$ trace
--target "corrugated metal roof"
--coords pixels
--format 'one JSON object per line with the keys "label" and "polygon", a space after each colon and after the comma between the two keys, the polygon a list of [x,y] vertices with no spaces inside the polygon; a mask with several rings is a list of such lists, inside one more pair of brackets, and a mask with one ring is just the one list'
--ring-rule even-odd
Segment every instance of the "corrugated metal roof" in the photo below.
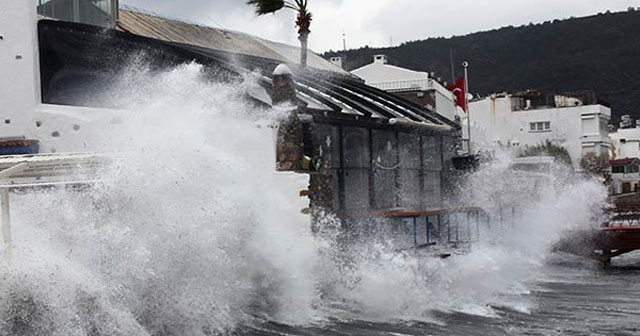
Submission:
{"label": "corrugated metal roof", "polygon": [[[179,21],[121,8],[119,12],[118,28],[134,34],[165,41],[182,43],[210,49],[265,58],[291,64],[299,64],[300,48],[263,39],[244,33],[220,29]],[[308,52],[308,67],[320,70],[330,71],[347,75],[347,72],[312,52]]]}

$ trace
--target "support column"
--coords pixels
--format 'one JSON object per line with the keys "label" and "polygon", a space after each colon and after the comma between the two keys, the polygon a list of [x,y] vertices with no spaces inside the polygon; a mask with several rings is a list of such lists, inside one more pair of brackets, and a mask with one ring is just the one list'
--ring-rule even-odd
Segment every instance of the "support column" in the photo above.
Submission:
{"label": "support column", "polygon": [[6,188],[0,188],[1,215],[2,234],[4,245],[4,252],[5,256],[9,261],[11,258],[12,248],[11,229],[10,216],[9,193],[9,189],[5,187]]}
{"label": "support column", "polygon": [[418,243],[417,242],[417,217],[414,216],[413,219],[413,231],[414,247],[417,247]]}

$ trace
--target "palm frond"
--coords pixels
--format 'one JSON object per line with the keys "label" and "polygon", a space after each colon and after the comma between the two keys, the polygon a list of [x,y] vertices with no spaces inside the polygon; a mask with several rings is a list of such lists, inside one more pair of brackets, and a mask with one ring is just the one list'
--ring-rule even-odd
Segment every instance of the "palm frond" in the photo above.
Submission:
{"label": "palm frond", "polygon": [[305,11],[307,10],[307,0],[295,0],[295,3],[298,10]]}
{"label": "palm frond", "polygon": [[284,7],[287,8],[291,9],[295,11],[296,11],[300,10],[294,5],[287,2],[286,1]]}
{"label": "palm frond", "polygon": [[247,0],[247,4],[255,6],[257,15],[262,15],[275,12],[281,9],[285,6],[285,0]]}

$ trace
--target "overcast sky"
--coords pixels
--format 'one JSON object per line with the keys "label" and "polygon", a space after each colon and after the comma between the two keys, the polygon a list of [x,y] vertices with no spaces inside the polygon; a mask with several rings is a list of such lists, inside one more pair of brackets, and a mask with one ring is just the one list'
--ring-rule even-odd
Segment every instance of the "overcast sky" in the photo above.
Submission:
{"label": "overcast sky", "polygon": [[[372,47],[386,47],[408,41],[424,39],[431,37],[450,37],[512,25],[517,26],[530,23],[539,23],[549,20],[586,16],[609,10],[613,12],[624,10],[631,6],[640,8],[640,0],[485,0],[463,1],[421,0],[309,0],[309,7],[314,16],[308,46],[317,53],[342,49],[344,33],[348,50],[368,45]],[[163,16],[199,23],[210,26],[245,32],[272,40],[297,45],[297,33],[294,27],[294,11],[286,10],[264,16],[256,16],[252,7],[245,4],[245,0],[121,0],[121,3]]]}

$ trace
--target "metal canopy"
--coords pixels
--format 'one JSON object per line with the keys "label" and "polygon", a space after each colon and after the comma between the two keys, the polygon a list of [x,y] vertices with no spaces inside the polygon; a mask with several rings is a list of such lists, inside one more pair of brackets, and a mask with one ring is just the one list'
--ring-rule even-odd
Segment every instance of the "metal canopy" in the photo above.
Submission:
{"label": "metal canopy", "polygon": [[[194,61],[214,70],[211,75],[217,80],[240,81],[247,77],[258,77],[258,81],[265,93],[247,92],[248,96],[260,104],[270,103],[264,100],[271,88],[272,71],[282,62],[282,58],[249,49],[243,51],[251,54],[238,53],[212,43],[208,45],[219,49],[206,48],[203,44],[191,45],[189,40],[175,38],[170,34],[163,35],[163,39],[156,39],[114,30],[106,31],[97,27],[75,23],[41,20],[39,26],[41,58],[49,60],[44,66],[43,93],[47,94],[61,82],[70,85],[62,80],[65,69],[80,69],[91,78],[97,77],[116,72],[127,64],[131,54],[142,54],[148,56],[144,59],[158,69],[171,67],[181,63]],[[441,126],[451,130],[460,129],[459,125],[432,111],[381,90],[366,85],[356,77],[344,73],[314,68],[303,68],[289,62],[298,91],[298,105],[313,111],[324,111],[330,116],[340,118],[356,117],[361,120],[412,122],[416,126]],[[171,30],[172,34],[201,30],[200,26],[180,23],[180,29]],[[156,18],[145,22],[145,28],[151,29],[157,25],[164,27],[170,20]],[[226,39],[222,37],[215,42],[223,44]],[[74,104],[71,102],[44,102],[51,103]],[[76,80],[72,75],[68,81]]]}
{"label": "metal canopy", "polygon": [[0,156],[0,188],[18,188],[47,186],[65,184],[78,184],[95,182],[100,171],[109,161],[105,156],[94,154],[70,154],[44,154],[26,155]]}
{"label": "metal canopy", "polygon": [[34,188],[69,185],[79,185],[95,183],[99,178],[98,172],[111,160],[104,156],[95,154],[79,154],[42,154],[28,155],[0,156],[0,191],[2,235],[5,248],[4,253],[6,258],[11,259],[12,248],[9,188]]}

